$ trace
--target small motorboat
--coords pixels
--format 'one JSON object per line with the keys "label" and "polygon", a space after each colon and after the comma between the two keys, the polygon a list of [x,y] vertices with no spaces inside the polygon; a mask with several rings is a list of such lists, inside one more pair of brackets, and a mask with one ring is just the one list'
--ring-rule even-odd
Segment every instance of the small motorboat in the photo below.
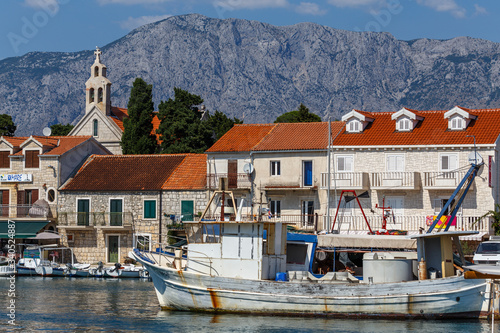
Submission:
{"label": "small motorboat", "polygon": [[0,277],[9,277],[15,274],[16,273],[14,261],[4,256],[0,256]]}

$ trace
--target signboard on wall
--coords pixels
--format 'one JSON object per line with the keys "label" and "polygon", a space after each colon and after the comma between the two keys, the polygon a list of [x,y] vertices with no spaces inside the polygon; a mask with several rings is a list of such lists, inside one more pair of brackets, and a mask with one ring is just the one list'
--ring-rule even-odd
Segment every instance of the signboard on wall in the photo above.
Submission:
{"label": "signboard on wall", "polygon": [[32,182],[32,174],[0,174],[0,182]]}

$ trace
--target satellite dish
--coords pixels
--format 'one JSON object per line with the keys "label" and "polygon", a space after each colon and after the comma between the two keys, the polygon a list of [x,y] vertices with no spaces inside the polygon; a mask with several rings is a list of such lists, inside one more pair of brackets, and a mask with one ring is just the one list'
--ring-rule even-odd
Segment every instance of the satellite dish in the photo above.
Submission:
{"label": "satellite dish", "polygon": [[470,154],[469,152],[468,159],[469,163],[472,164],[479,165],[483,163],[483,159],[479,153],[477,152],[471,152]]}
{"label": "satellite dish", "polygon": [[254,166],[250,163],[246,163],[243,168],[243,171],[247,174],[249,175],[253,173],[254,169]]}
{"label": "satellite dish", "polygon": [[49,127],[45,127],[42,132],[44,136],[50,136],[51,134],[52,133],[50,128]]}

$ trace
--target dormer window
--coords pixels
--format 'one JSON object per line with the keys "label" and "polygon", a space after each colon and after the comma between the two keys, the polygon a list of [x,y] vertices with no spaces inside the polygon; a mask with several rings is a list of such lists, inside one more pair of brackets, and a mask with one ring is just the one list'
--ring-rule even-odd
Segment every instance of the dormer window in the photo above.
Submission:
{"label": "dormer window", "polygon": [[402,118],[397,121],[397,126],[396,126],[398,131],[408,131],[412,130],[412,122],[407,118]]}
{"label": "dormer window", "polygon": [[346,122],[346,131],[349,133],[358,133],[363,131],[366,126],[370,123],[374,121],[367,112],[359,111],[353,109],[352,111],[342,117],[342,121]]}
{"label": "dormer window", "polygon": [[448,120],[448,130],[465,130],[471,121],[477,118],[476,116],[469,113],[470,110],[457,106],[452,109],[448,111],[444,114],[444,118]]}
{"label": "dormer window", "polygon": [[401,110],[391,115],[391,119],[396,121],[396,131],[404,132],[411,131],[414,129],[418,122],[423,120],[424,118],[416,114],[416,111],[411,111],[403,107]]}
{"label": "dormer window", "polygon": [[360,132],[361,125],[359,120],[355,119],[351,119],[347,124],[347,131],[350,132]]}
{"label": "dormer window", "polygon": [[461,130],[465,129],[465,123],[464,119],[460,116],[455,116],[449,119],[449,129],[454,130]]}

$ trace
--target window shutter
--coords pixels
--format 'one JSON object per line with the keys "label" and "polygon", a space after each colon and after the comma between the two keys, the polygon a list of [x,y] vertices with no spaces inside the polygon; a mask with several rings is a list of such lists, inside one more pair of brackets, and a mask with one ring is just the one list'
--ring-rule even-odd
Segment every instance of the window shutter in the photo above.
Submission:
{"label": "window shutter", "polygon": [[17,193],[17,204],[19,205],[23,205],[25,202],[25,191],[23,190],[19,190]]}
{"label": "window shutter", "polygon": [[10,201],[9,203],[9,190],[2,190],[2,205],[9,205]]}
{"label": "window shutter", "polygon": [[340,171],[344,171],[345,169],[344,161],[345,163],[345,161],[343,156],[341,156],[337,158],[337,170]]}
{"label": "window shutter", "polygon": [[39,196],[39,190],[37,189],[33,189],[32,192],[32,204],[36,202],[38,200]]}
{"label": "window shutter", "polygon": [[345,157],[345,171],[349,171],[352,172],[353,170],[353,158],[352,156],[349,156]]}

